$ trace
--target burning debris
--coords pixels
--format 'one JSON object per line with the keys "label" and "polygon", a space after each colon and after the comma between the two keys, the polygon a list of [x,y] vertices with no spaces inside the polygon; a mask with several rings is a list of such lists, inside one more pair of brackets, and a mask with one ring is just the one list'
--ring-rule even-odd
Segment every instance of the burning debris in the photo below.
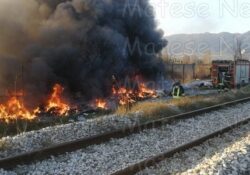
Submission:
{"label": "burning debris", "polygon": [[57,115],[63,116],[67,115],[67,114],[70,110],[70,106],[61,99],[61,96],[64,90],[64,89],[61,85],[57,84],[55,84],[54,88],[53,86],[53,91],[48,101],[48,103],[46,107],[45,106],[45,111],[51,113],[53,113]]}
{"label": "burning debris", "polygon": [[127,105],[132,104],[138,101],[144,100],[150,98],[156,98],[157,96],[156,91],[154,90],[152,90],[146,87],[145,84],[141,83],[139,83],[139,84],[136,88],[132,88],[124,87],[126,86],[116,89],[117,88],[113,87],[113,95],[117,98],[120,105]]}
{"label": "burning debris", "polygon": [[30,112],[25,106],[22,100],[21,100],[16,97],[12,97],[5,103],[7,104],[0,104],[0,120],[5,122],[8,123],[11,121],[19,119],[24,120],[32,120],[36,118],[36,113],[38,112],[38,108]]}
{"label": "burning debris", "polygon": [[[29,109],[25,107],[23,100],[23,93],[17,93],[13,94],[7,102],[3,104],[0,104],[0,120],[8,123],[9,122],[17,120],[33,120],[37,118],[41,114],[50,114],[54,116],[67,116],[72,109],[70,105],[62,99],[64,88],[59,84],[54,84],[51,94],[43,107],[37,107],[33,110],[29,110]],[[130,105],[136,102],[149,98],[156,98],[157,96],[155,91],[148,88],[143,83],[139,83],[137,88],[119,87],[113,87],[112,90],[113,91],[110,99],[113,99],[117,105],[125,106],[126,105]],[[109,110],[110,108],[108,100],[98,98],[92,106],[96,109]]]}
{"label": "burning debris", "polygon": [[116,105],[124,106],[128,106],[140,101],[151,98],[157,98],[157,94],[156,91],[149,88],[143,83],[139,83],[137,82],[135,87],[123,86],[118,85],[116,81],[115,83],[113,83],[112,91],[112,95],[107,100],[101,99],[96,99],[95,103],[95,107],[101,109],[107,109],[112,108],[109,104],[109,99],[112,99]]}
{"label": "burning debris", "polygon": [[[72,107],[63,100],[61,96],[65,89],[68,99],[75,102],[76,98],[88,103],[97,98],[95,102],[96,107],[102,109],[109,109],[109,105],[106,99],[112,97],[116,99],[120,105],[124,105],[134,103],[139,100],[155,96],[155,92],[147,88],[144,84],[140,84],[136,89],[125,86],[121,86],[112,90],[112,75],[117,75],[122,82],[127,76],[131,77],[136,74],[142,75],[145,80],[154,80],[160,74],[164,72],[164,67],[162,61],[158,56],[162,49],[166,46],[167,42],[163,37],[163,32],[158,31],[149,1],[145,0],[58,0],[51,1],[45,0],[2,0],[0,3],[0,25],[4,24],[0,32],[0,91],[20,89],[29,94],[23,98],[12,96],[10,101],[1,105],[0,114],[2,119],[33,119],[42,113],[48,113],[63,116],[68,114]],[[49,95],[50,89],[54,83],[53,93]],[[31,110],[26,109],[24,103],[31,108],[37,109]],[[48,96],[50,97],[47,101],[43,100]],[[46,105],[36,108],[42,104]]]}
{"label": "burning debris", "polygon": [[155,90],[150,89],[146,87],[146,85],[142,83],[142,84],[139,85],[139,96],[141,99],[150,98],[157,98],[157,94]]}
{"label": "burning debris", "polygon": [[108,109],[107,103],[108,104],[106,100],[102,99],[96,99],[95,104],[96,108],[103,109],[105,110]]}
{"label": "burning debris", "polygon": [[23,93],[16,93],[12,94],[9,100],[4,104],[0,104],[0,121],[9,122],[17,120],[33,120],[37,118],[40,114],[45,112],[46,113],[54,114],[56,116],[66,116],[70,109],[70,106],[61,99],[61,95],[62,95],[64,89],[61,85],[57,84],[55,84],[54,88],[53,86],[53,91],[45,107],[42,107],[46,110],[44,110],[39,107],[35,108],[34,110],[30,110],[25,107],[23,100]]}

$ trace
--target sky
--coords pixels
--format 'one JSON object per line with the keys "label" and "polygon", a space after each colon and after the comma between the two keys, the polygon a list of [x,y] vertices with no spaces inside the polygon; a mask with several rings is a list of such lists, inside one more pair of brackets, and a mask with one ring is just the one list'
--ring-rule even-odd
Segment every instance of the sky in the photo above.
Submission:
{"label": "sky", "polygon": [[157,22],[159,28],[163,30],[166,36],[175,34],[188,33],[202,33],[207,32],[216,33],[225,32],[238,33],[242,33],[250,31],[250,0],[150,0],[150,3],[153,5]]}

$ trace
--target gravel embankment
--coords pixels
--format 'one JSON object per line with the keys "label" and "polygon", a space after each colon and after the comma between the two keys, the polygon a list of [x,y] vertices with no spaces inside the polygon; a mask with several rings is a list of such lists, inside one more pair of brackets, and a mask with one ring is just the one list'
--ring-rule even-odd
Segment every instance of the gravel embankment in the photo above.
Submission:
{"label": "gravel embankment", "polygon": [[250,175],[250,123],[245,125],[240,128],[236,129],[221,136],[207,141],[201,145],[180,153],[174,155],[174,157],[165,160],[153,167],[151,167],[137,174],[140,175],[158,175],[163,174],[194,175]]}
{"label": "gravel embankment", "polygon": [[94,119],[86,120],[81,122],[77,122],[45,128],[40,130],[22,133],[19,135],[12,137],[8,136],[0,139],[0,158],[2,158],[15,155],[26,152],[60,143],[91,136],[122,128],[128,126],[133,125],[139,121],[139,113],[133,117],[120,117],[113,115],[106,116]]}
{"label": "gravel embankment", "polygon": [[169,125],[161,127],[163,128],[146,130],[138,134],[134,134],[128,137],[120,139],[115,139],[107,143],[99,145],[94,145],[87,148],[72,153],[68,153],[57,157],[53,157],[47,160],[35,163],[31,165],[17,167],[14,172],[18,174],[53,174],[57,175],[62,174],[109,174],[127,166],[173,148],[186,143],[215,131],[223,128],[242,120],[250,117],[250,103],[244,103],[246,104],[237,105],[231,108],[213,112],[189,119],[179,121]]}

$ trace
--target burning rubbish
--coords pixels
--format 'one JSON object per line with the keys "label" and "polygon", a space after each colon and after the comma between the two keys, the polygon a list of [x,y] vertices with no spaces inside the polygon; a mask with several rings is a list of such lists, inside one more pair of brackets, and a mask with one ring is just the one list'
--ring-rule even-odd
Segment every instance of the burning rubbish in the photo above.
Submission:
{"label": "burning rubbish", "polygon": [[67,115],[68,111],[70,110],[70,106],[61,99],[61,95],[62,95],[64,89],[61,85],[57,84],[53,87],[53,92],[48,100],[47,105],[44,107],[45,111],[44,111],[39,107],[35,108],[34,110],[30,110],[25,107],[23,99],[23,93],[17,93],[11,94],[11,96],[7,101],[6,103],[2,104],[0,104],[0,121],[9,122],[16,120],[32,120],[36,119],[39,115],[40,114],[44,112],[53,114],[57,116],[63,116]]}
{"label": "burning rubbish", "polygon": [[116,106],[124,106],[131,105],[139,101],[152,98],[157,98],[157,94],[156,91],[146,87],[147,86],[143,83],[139,83],[135,88],[132,88],[124,86],[120,86],[114,83],[112,88],[112,92],[111,96],[106,98],[106,99],[101,98],[97,98],[92,106],[96,109],[107,110],[114,109],[110,103],[111,101],[113,102],[112,104]]}
{"label": "burning rubbish", "polygon": [[[124,79],[134,73],[142,75],[147,80],[154,80],[159,74],[164,73],[164,65],[159,55],[167,43],[163,36],[163,32],[157,29],[156,23],[151,11],[151,6],[148,0],[99,0],[95,1],[87,0],[56,0],[52,1],[46,0],[2,0],[0,3],[0,25],[5,25],[0,31],[0,89],[7,90],[13,90],[14,81],[18,86],[33,97],[25,102],[38,106],[50,90],[50,85],[60,82],[67,90],[69,97],[80,95],[83,100],[89,101],[93,100],[97,97],[108,97],[112,86],[111,78],[113,74],[117,75],[120,79]],[[60,114],[68,110],[59,111]],[[18,13],[19,17],[15,14]]]}
{"label": "burning rubbish", "polygon": [[96,99],[96,103],[95,104],[96,108],[102,109],[106,110],[104,109],[108,109],[107,102],[106,100],[102,99]]}
{"label": "burning rubbish", "polygon": [[147,88],[145,84],[141,83],[139,86],[139,97],[143,99],[148,98],[157,98],[157,94],[156,91],[151,89]]}
{"label": "burning rubbish", "polygon": [[30,112],[25,106],[22,100],[21,100],[16,97],[12,97],[5,103],[7,104],[0,104],[0,120],[8,123],[9,122],[13,120],[21,119],[22,120],[32,120],[36,118],[37,117],[36,114],[38,112],[36,108],[35,110]]}
{"label": "burning rubbish", "polygon": [[[138,74],[147,80],[156,80],[157,76],[165,72],[163,61],[159,56],[162,50],[167,44],[163,32],[157,29],[155,19],[151,12],[151,6],[148,0],[100,0],[96,1],[84,0],[59,0],[55,1],[31,0],[2,0],[0,4],[0,23],[5,26],[0,32],[1,39],[0,44],[0,89],[12,91],[19,89],[30,94],[23,98],[13,95],[0,106],[0,116],[2,120],[27,119],[32,120],[44,114],[63,116],[71,114],[72,106],[64,97],[73,101],[80,111],[86,110],[82,106],[88,106],[91,101],[95,101],[95,108],[106,110],[110,109],[109,98],[113,98],[118,105],[125,105],[156,96],[154,90],[148,89],[144,84],[140,84],[135,88],[124,86],[112,87],[112,82],[117,80],[111,78],[115,73],[122,82],[128,76]],[[50,87],[55,84],[50,95]],[[82,101],[87,104],[78,105]],[[15,17],[17,11],[20,17]]]}
{"label": "burning rubbish", "polygon": [[57,84],[55,84],[54,88],[53,86],[53,91],[48,101],[48,103],[45,109],[46,109],[46,112],[54,113],[61,116],[63,115],[67,115],[70,109],[70,106],[64,102],[61,98],[62,92],[63,94],[64,89],[61,85]]}
{"label": "burning rubbish", "polygon": [[139,83],[139,85],[135,88],[122,87],[117,89],[118,88],[113,87],[113,96],[117,97],[118,101],[119,101],[119,105],[127,105],[132,104],[138,101],[144,100],[150,98],[156,98],[157,96],[156,91],[148,88],[143,83]]}
{"label": "burning rubbish", "polygon": [[136,95],[133,90],[125,88],[126,87],[121,87],[123,88],[119,88],[117,91],[114,87],[113,90],[113,95],[116,96],[117,96],[118,100],[120,105],[125,105],[130,104],[136,102],[134,99],[136,96]]}
{"label": "burning rubbish", "polygon": [[[62,97],[64,89],[60,84],[55,84],[52,89],[51,94],[43,107],[38,107],[33,110],[29,110],[29,109],[25,107],[23,99],[23,94],[19,93],[17,94],[13,94],[6,103],[0,105],[0,120],[6,122],[17,120],[33,120],[37,118],[41,114],[49,114],[55,116],[67,116],[72,109],[71,107]],[[112,93],[110,99],[113,99],[117,105],[125,106],[126,105],[130,105],[139,101],[150,98],[156,98],[157,96],[155,91],[147,88],[145,84],[139,83],[136,88],[120,87],[112,87]],[[108,99],[96,98],[94,106],[96,109],[106,110],[110,110]]]}

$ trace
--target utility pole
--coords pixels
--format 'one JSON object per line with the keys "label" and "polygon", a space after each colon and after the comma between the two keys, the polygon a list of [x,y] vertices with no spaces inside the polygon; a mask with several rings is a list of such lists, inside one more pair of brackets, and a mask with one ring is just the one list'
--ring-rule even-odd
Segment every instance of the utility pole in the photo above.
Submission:
{"label": "utility pole", "polygon": [[242,52],[241,48],[242,46],[242,42],[238,39],[240,38],[236,38],[236,46],[235,50],[234,61],[236,61],[240,59],[242,59]]}

